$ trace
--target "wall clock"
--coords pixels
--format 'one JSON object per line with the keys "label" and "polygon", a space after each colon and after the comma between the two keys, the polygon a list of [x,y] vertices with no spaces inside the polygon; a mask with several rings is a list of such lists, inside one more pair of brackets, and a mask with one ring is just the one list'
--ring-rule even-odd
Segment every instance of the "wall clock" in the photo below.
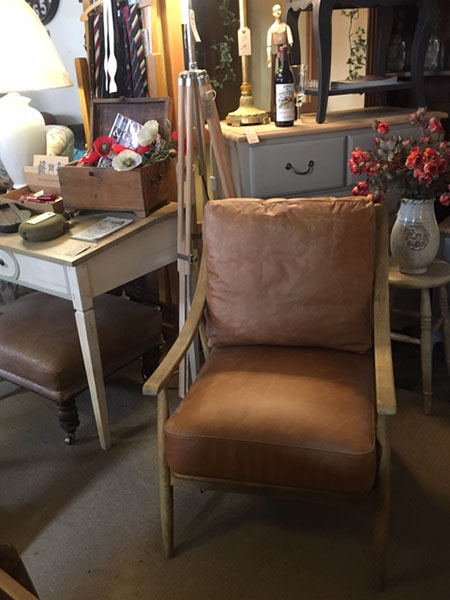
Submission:
{"label": "wall clock", "polygon": [[60,0],[26,0],[28,4],[32,7],[39,17],[43,24],[48,24],[52,20],[56,13],[59,5]]}

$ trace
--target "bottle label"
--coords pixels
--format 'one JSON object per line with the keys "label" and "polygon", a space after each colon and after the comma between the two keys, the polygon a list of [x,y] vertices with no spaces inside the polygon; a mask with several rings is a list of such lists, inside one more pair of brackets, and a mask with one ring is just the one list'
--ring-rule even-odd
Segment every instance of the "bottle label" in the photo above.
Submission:
{"label": "bottle label", "polygon": [[276,117],[276,122],[285,121],[295,121],[295,102],[294,83],[284,83],[282,84],[276,84],[275,89]]}

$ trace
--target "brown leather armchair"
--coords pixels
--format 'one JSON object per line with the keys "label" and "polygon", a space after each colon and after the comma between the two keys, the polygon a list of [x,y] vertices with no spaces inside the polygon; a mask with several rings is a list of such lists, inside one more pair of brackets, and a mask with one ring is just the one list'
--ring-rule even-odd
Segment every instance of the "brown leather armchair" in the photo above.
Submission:
{"label": "brown leather armchair", "polygon": [[[144,386],[144,394],[158,396],[159,476],[163,545],[168,558],[173,553],[173,486],[192,484],[205,488],[258,491],[264,488],[284,494],[337,494],[355,498],[377,491],[374,537],[377,587],[383,586],[389,507],[389,466],[388,417],[396,412],[389,329],[386,219],[383,209],[364,199],[344,198],[282,200],[234,199],[209,202],[205,207],[203,256],[195,297],[184,328],[165,359]],[[206,359],[200,373],[177,410],[170,417],[166,386],[199,329]],[[201,323],[206,309],[206,330]]]}

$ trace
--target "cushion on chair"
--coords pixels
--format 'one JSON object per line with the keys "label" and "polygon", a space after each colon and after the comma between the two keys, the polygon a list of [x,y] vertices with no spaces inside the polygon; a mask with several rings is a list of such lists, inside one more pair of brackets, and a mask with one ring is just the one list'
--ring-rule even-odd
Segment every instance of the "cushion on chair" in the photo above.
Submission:
{"label": "cushion on chair", "polygon": [[374,486],[376,463],[372,356],[317,348],[269,347],[235,347],[214,350],[180,406],[166,424],[166,453],[168,464],[174,472],[186,475],[352,494],[366,493]]}
{"label": "cushion on chair", "polygon": [[208,339],[212,347],[255,345],[310,346],[364,352],[371,347],[372,316],[371,311],[375,247],[375,212],[373,204],[365,199],[344,199],[317,198],[288,200],[230,199],[209,202],[204,209],[204,252],[207,268]]}
{"label": "cushion on chair", "polygon": [[[73,307],[70,301],[40,293],[31,293],[5,306],[0,307],[0,376],[6,379],[61,403],[87,388],[87,383],[76,326]],[[151,348],[161,343],[162,320],[160,310],[133,302],[121,297],[106,294],[94,299],[95,314],[104,374],[108,375],[136,359]]]}

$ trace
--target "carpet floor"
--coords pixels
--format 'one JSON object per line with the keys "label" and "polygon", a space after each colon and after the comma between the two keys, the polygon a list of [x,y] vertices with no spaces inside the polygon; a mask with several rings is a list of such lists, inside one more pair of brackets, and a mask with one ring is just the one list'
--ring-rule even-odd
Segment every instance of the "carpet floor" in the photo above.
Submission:
{"label": "carpet floor", "polygon": [[423,414],[420,390],[420,362],[417,349],[408,345],[394,351],[399,414],[392,419],[392,505],[387,588],[381,595],[373,592],[370,584],[372,505],[370,499],[360,504],[323,504],[276,500],[244,495],[175,489],[175,532],[176,554],[169,562],[162,558],[158,506],[156,448],[156,412],[153,400],[140,395],[141,383],[137,362],[108,380],[107,389],[113,445],[107,453],[99,448],[88,394],[82,394],[78,399],[81,421],[76,444],[66,448],[56,417],[55,406],[35,394],[23,391],[6,382],[0,382],[0,542],[16,545],[42,600],[185,600],[237,599],[248,600],[356,600],[382,598],[389,600],[445,600],[450,597],[450,409],[448,385],[441,351],[438,344],[435,359],[433,416]]}

